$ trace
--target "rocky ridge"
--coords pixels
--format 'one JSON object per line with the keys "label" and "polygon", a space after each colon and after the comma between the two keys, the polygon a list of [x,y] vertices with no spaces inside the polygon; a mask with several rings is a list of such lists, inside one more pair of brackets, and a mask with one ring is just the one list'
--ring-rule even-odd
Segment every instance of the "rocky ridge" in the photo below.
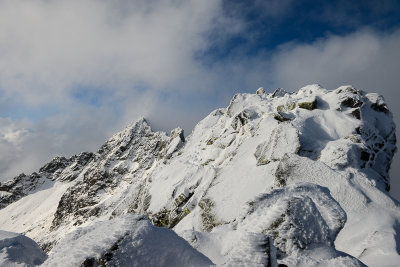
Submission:
{"label": "rocky ridge", "polygon": [[[182,129],[177,128],[168,135],[162,132],[153,132],[144,118],[139,120],[111,138],[95,153],[82,153],[69,159],[58,157],[31,175],[21,175],[0,186],[0,229],[25,233],[39,243],[45,251],[52,253],[52,248],[80,227],[89,227],[97,221],[105,221],[130,214],[145,214],[154,225],[172,229],[216,265],[229,265],[240,264],[252,266],[319,266],[360,266],[364,264],[376,266],[400,260],[397,250],[400,213],[398,203],[389,197],[390,181],[388,172],[396,146],[395,128],[390,112],[381,96],[345,86],[329,91],[317,85],[309,85],[292,94],[279,89],[269,95],[260,89],[254,94],[236,94],[227,108],[217,109],[196,125],[191,135],[185,139]],[[46,214],[34,219],[28,214],[21,215],[21,211],[29,208],[33,200],[38,202],[31,213],[49,210]],[[379,247],[385,247],[384,253],[380,253]],[[2,214],[11,214],[6,218]]]}

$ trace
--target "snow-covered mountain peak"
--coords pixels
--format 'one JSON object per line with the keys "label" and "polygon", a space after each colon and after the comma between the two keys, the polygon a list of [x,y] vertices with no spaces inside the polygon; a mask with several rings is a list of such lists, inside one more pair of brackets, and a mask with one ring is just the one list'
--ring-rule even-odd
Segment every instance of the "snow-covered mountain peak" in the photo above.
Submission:
{"label": "snow-covered mountain peak", "polygon": [[130,124],[121,131],[115,134],[106,142],[101,146],[98,152],[99,154],[108,153],[113,149],[117,149],[124,150],[135,138],[139,136],[148,135],[152,134],[151,128],[145,119],[143,117],[136,121]]}
{"label": "snow-covered mountain peak", "polygon": [[[396,248],[400,243],[396,236],[400,223],[400,211],[397,203],[387,193],[390,187],[388,171],[396,146],[395,128],[390,111],[381,96],[345,86],[329,91],[318,85],[308,85],[292,93],[279,88],[269,94],[261,87],[253,94],[235,94],[228,107],[216,109],[196,125],[191,134],[185,139],[182,128],[176,128],[168,135],[163,132],[154,132],[143,117],[113,136],[95,153],[82,153],[69,159],[58,157],[33,174],[19,176],[0,186],[1,194],[0,226],[9,231],[23,232],[36,241],[48,252],[58,244],[57,253],[62,250],[63,239],[68,234],[86,238],[79,226],[95,230],[93,225],[107,225],[109,219],[126,221],[126,213],[145,214],[154,225],[172,229],[216,265],[225,265],[274,266],[278,263],[288,266],[362,266],[360,260],[369,265],[382,266],[383,256],[387,262],[398,262],[400,258]],[[92,260],[99,262],[105,260],[102,254]],[[378,247],[386,247],[382,254]],[[58,259],[50,256],[52,263]],[[103,252],[108,253],[105,245]]]}
{"label": "snow-covered mountain peak", "polygon": [[[242,123],[249,119],[264,116],[269,113],[274,115],[275,119],[293,126],[298,130],[301,144],[301,154],[316,159],[320,159],[330,165],[338,168],[348,165],[358,168],[372,169],[383,179],[388,181],[388,170],[393,153],[396,151],[395,142],[394,126],[392,116],[385,103],[382,96],[373,93],[367,94],[350,86],[343,86],[330,92],[318,85],[310,85],[292,93],[288,93],[278,88],[274,93],[266,95],[253,95],[241,94],[234,97],[228,108],[228,115],[237,116]],[[343,164],[337,161],[341,150],[347,152],[347,158],[342,156]],[[331,159],[332,154],[336,154],[335,159]],[[358,155],[350,155],[354,152]],[[386,181],[386,187],[390,184]]]}

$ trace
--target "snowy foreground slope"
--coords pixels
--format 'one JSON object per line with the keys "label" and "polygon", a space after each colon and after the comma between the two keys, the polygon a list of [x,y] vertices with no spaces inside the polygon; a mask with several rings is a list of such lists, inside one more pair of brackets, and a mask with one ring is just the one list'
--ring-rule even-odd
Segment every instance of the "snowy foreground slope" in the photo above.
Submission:
{"label": "snowy foreground slope", "polygon": [[87,227],[81,228],[69,234],[54,247],[51,254],[44,264],[44,266],[65,266],[67,262],[71,266],[78,266],[83,263],[90,266],[95,264],[113,266],[208,266],[213,265],[211,261],[192,247],[183,239],[177,236],[173,231],[163,228],[155,227],[149,222],[145,216],[131,215],[123,215],[114,219],[106,221],[94,223]]}
{"label": "snowy foreground slope", "polygon": [[47,256],[35,242],[29,238],[20,234],[4,231],[0,231],[0,266],[33,266],[42,264],[46,260]]}
{"label": "snowy foreground slope", "polygon": [[395,128],[391,114],[380,95],[360,91],[346,85],[330,92],[317,85],[309,85],[292,94],[279,89],[268,95],[260,88],[256,94],[236,94],[227,108],[217,109],[196,125],[191,135],[185,138],[181,129],[174,129],[169,136],[162,132],[154,132],[143,118],[111,137],[96,153],[84,153],[68,158],[58,157],[33,174],[21,175],[0,186],[0,229],[24,234],[36,241],[48,255],[45,266],[94,266],[98,265],[115,266],[260,266],[372,266],[399,266],[400,262],[400,212],[399,203],[389,196],[390,183],[388,172],[396,145]]}

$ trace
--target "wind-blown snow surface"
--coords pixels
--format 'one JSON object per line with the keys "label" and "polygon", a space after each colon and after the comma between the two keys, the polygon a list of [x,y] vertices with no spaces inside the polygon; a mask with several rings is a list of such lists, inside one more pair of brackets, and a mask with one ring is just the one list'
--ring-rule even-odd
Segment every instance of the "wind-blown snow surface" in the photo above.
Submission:
{"label": "wind-blown snow surface", "polygon": [[6,267],[29,266],[34,266],[42,264],[46,260],[47,256],[35,242],[29,238],[20,234],[4,231],[0,231],[0,266]]}
{"label": "wind-blown snow surface", "polygon": [[193,267],[209,266],[213,263],[206,257],[193,248],[183,239],[170,230],[153,226],[144,216],[132,215],[124,215],[108,221],[97,222],[87,227],[80,228],[69,234],[54,247],[48,259],[43,266],[80,266],[84,261],[87,265],[94,264],[106,264],[109,266],[195,266]]}
{"label": "wind-blown snow surface", "polygon": [[[97,153],[82,153],[70,159],[57,158],[30,176],[22,175],[1,186],[0,229],[24,233],[38,242],[54,261],[62,257],[55,250],[81,226],[95,230],[98,221],[105,221],[122,216],[127,213],[146,214],[155,225],[171,228],[216,265],[275,266],[279,263],[289,266],[372,266],[398,266],[400,241],[398,236],[400,217],[399,204],[389,196],[390,183],[388,171],[396,146],[395,128],[390,112],[380,95],[360,91],[346,85],[330,92],[317,85],[309,85],[292,94],[279,89],[272,94],[265,94],[261,89],[255,94],[236,94],[228,107],[216,110],[196,125],[191,135],[185,139],[180,128],[173,130],[170,135],[160,132],[152,132],[146,121],[141,119],[115,135],[101,147]],[[87,252],[98,260],[100,254],[91,254]]]}

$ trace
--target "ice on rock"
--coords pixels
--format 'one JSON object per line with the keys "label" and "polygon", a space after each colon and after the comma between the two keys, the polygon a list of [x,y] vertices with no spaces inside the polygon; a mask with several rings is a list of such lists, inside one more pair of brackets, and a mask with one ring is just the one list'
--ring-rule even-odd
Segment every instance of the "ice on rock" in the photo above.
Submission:
{"label": "ice on rock", "polygon": [[282,97],[286,95],[288,93],[285,90],[281,88],[276,88],[278,89],[275,89],[273,93],[272,92],[271,97]]}
{"label": "ice on rock", "polygon": [[176,152],[181,148],[182,148],[185,142],[184,132],[182,128],[177,128],[173,130],[172,130],[170,135],[170,139],[168,144],[165,149],[165,152],[159,154],[158,158],[164,158],[168,159],[172,157],[172,155]]}
{"label": "ice on rock", "polygon": [[321,152],[320,157],[320,161],[335,169],[339,169],[344,168],[349,166],[353,166],[356,168],[360,167],[361,163],[361,152],[362,152],[361,148],[348,139],[340,140],[332,141],[328,142],[325,147]]}
{"label": "ice on rock", "polygon": [[258,145],[255,154],[256,159],[257,157],[257,165],[267,164],[272,161],[276,161],[281,159],[287,154],[291,154],[299,152],[300,145],[298,132],[296,128],[289,124],[283,123],[285,124],[278,124],[272,131],[267,141],[262,143],[263,144]]}
{"label": "ice on rock", "polygon": [[251,120],[257,118],[258,114],[253,110],[251,109],[247,109],[234,116],[231,125],[234,130],[238,130],[243,126],[247,124],[249,120]]}
{"label": "ice on rock", "polygon": [[288,255],[293,254],[294,251],[305,250],[316,244],[332,246],[337,234],[344,225],[346,221],[346,215],[344,211],[331,195],[328,189],[314,184],[306,183],[299,183],[280,189],[276,189],[267,194],[261,196],[250,202],[244,220],[238,224],[238,229],[244,229],[249,232],[261,232],[274,238],[274,243],[281,254]]}
{"label": "ice on rock", "polygon": [[257,89],[256,94],[261,96],[265,94],[265,91],[263,87],[259,87],[261,88]]}

